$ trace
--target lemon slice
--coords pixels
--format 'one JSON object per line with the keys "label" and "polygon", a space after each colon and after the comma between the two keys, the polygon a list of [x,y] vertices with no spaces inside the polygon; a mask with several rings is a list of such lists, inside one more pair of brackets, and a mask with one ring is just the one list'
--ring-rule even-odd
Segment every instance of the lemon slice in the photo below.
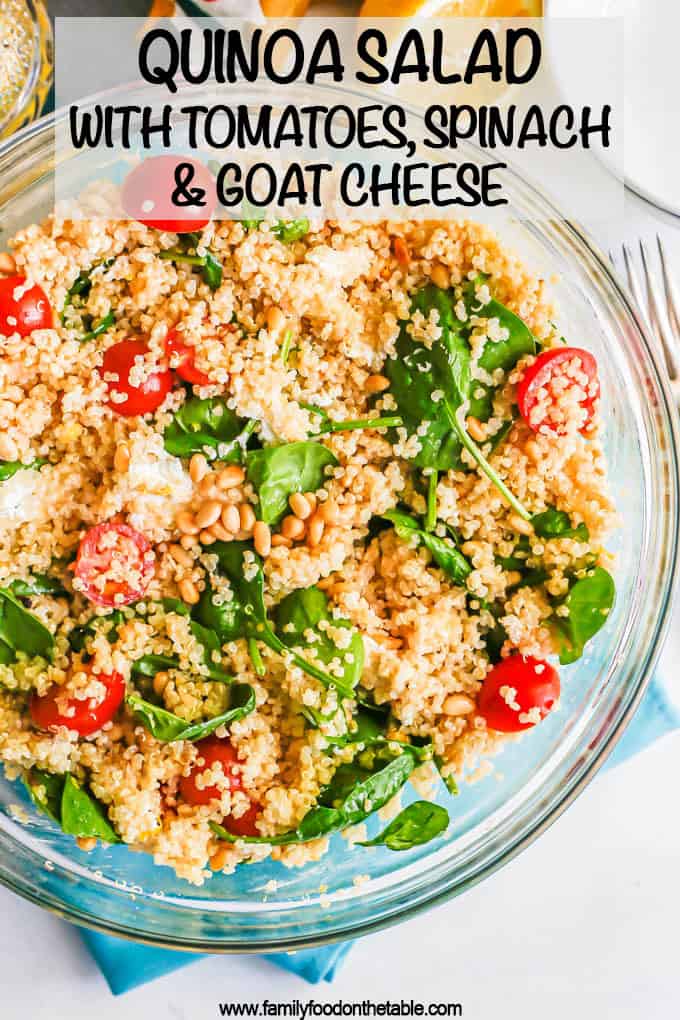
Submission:
{"label": "lemon slice", "polygon": [[411,17],[415,16],[436,18],[447,17],[493,18],[498,17],[540,17],[543,13],[543,0],[364,0],[359,13],[362,17],[380,18],[385,17]]}

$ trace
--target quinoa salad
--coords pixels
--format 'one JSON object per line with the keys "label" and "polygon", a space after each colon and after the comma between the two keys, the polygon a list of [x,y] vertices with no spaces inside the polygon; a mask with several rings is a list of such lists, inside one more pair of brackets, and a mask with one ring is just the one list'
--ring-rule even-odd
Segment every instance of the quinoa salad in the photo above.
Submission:
{"label": "quinoa salad", "polygon": [[[376,843],[401,851],[440,837],[455,820],[456,784],[484,774],[501,746],[558,709],[560,688],[615,602],[610,559],[602,544],[615,523],[600,443],[598,366],[590,353],[564,339],[544,285],[487,228],[471,222],[198,221],[192,225],[146,220],[80,222],[55,216],[19,231],[0,256],[0,755],[8,777],[24,781],[34,803],[87,852],[100,842],[129,844],[193,883],[269,855],[291,867],[318,860],[337,831],[366,844],[366,821],[381,808]],[[398,798],[410,780],[430,793],[402,810]]]}

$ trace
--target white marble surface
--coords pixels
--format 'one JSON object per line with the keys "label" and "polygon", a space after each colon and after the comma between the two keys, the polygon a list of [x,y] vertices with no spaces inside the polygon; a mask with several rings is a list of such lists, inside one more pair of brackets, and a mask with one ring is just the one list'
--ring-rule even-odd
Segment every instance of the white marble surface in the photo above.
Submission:
{"label": "white marble surface", "polygon": [[[273,1001],[402,998],[462,1003],[464,1017],[485,1020],[673,1020],[680,1015],[680,976],[677,947],[677,918],[680,911],[680,816],[678,792],[680,733],[669,736],[636,758],[598,779],[542,838],[498,874],[455,901],[357,944],[333,986],[314,987],[256,958],[212,958],[198,963],[115,1000],[73,929],[0,888],[0,1016],[5,1020],[130,1020],[149,1016],[179,1020],[208,1020],[219,1015],[218,1002],[269,999]],[[680,221],[661,216],[631,197],[624,221],[599,230],[602,247],[619,247],[622,240],[651,239],[661,231],[680,274]],[[660,670],[680,695],[677,666],[680,656],[680,611],[676,617]]]}

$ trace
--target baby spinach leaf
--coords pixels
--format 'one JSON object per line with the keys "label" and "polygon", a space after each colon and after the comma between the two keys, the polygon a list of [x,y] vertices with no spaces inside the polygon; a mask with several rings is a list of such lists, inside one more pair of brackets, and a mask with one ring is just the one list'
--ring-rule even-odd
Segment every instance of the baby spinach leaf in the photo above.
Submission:
{"label": "baby spinach leaf", "polygon": [[26,580],[18,579],[12,582],[8,587],[16,598],[29,598],[36,595],[44,594],[57,596],[66,594],[66,591],[61,582],[55,578],[45,574],[36,574],[28,577]]}
{"label": "baby spinach leaf", "polygon": [[401,745],[403,749],[395,755],[388,747],[374,754],[372,764],[363,766],[355,763],[344,764],[339,767],[327,787],[322,791],[317,805],[308,812],[295,830],[272,837],[243,837],[235,836],[219,825],[210,822],[211,831],[219,838],[230,842],[261,843],[272,845],[284,845],[306,842],[359,823],[386,804],[405,784],[418,763],[418,759],[406,745]]}
{"label": "baby spinach leaf", "polygon": [[531,520],[535,533],[539,536],[547,539],[560,538],[574,538],[581,542],[589,542],[589,533],[585,523],[581,522],[577,526],[573,527],[569,516],[566,512],[551,508],[533,516]]}
{"label": "baby spinach leaf", "polygon": [[[338,690],[346,696],[351,697],[363,671],[364,655],[363,640],[347,619],[333,617],[328,609],[328,599],[320,589],[314,586],[307,589],[294,591],[284,598],[276,608],[275,619],[276,630],[284,644],[290,648],[312,649],[316,658],[327,667],[334,661],[342,667],[342,677],[337,677],[334,669],[332,674]],[[347,647],[339,647],[329,636],[324,625],[353,632]]]}
{"label": "baby spinach leaf", "polygon": [[96,319],[84,310],[92,288],[93,282],[91,278],[92,271],[100,265],[106,270],[114,261],[114,257],[93,264],[90,269],[81,271],[77,278],[67,292],[61,315],[61,323],[68,328],[75,328],[79,326],[82,330],[80,341],[85,342],[91,340],[108,331],[116,320],[112,309],[103,317]]}
{"label": "baby spinach leaf", "polygon": [[23,781],[32,801],[38,809],[59,824],[61,819],[61,800],[64,784],[64,776],[51,773],[35,767],[25,774]]}
{"label": "baby spinach leaf", "polygon": [[95,635],[100,632],[104,632],[111,644],[117,640],[119,628],[128,618],[122,610],[116,609],[106,615],[96,615],[89,619],[86,623],[75,628],[68,635],[69,644],[74,651],[81,652],[85,650],[87,638]]}
{"label": "baby spinach leaf", "polygon": [[434,755],[434,761],[443,783],[448,791],[452,796],[456,796],[460,793],[455,778],[452,774],[445,775],[443,771],[445,763],[443,758],[438,755]]}
{"label": "baby spinach leaf", "polygon": [[359,845],[367,847],[383,845],[394,851],[404,851],[429,842],[441,835],[449,825],[449,815],[446,809],[437,804],[417,800],[402,810],[382,832],[371,840],[359,843]]}
{"label": "baby spinach leaf", "polygon": [[179,457],[189,457],[195,453],[214,452],[218,460],[230,463],[240,462],[243,457],[243,445],[254,429],[255,422],[243,422],[227,405],[225,400],[218,397],[202,399],[191,396],[175,414],[164,433],[164,447],[170,453]]}
{"label": "baby spinach leaf", "polygon": [[198,255],[196,250],[200,240],[200,235],[192,232],[181,236],[178,248],[169,249],[159,252],[159,257],[164,260],[191,265],[201,269],[201,276],[204,282],[214,291],[220,287],[223,279],[223,266],[209,251],[204,255]]}
{"label": "baby spinach leaf", "polygon": [[238,683],[230,687],[230,707],[224,713],[202,722],[190,723],[171,712],[142,698],[136,694],[127,694],[126,703],[135,716],[156,739],[163,742],[171,742],[179,740],[197,741],[212,733],[219,727],[243,718],[254,710],[256,704],[255,693],[251,685]]}
{"label": "baby spinach leaf", "polygon": [[499,368],[506,373],[512,370],[521,358],[536,352],[536,341],[528,327],[515,313],[493,298],[486,304],[481,306],[475,304],[474,289],[466,302],[470,311],[475,315],[488,320],[497,319],[501,328],[507,332],[507,338],[496,341],[488,339],[479,360],[479,366],[491,375]]}
{"label": "baby spinach leaf", "polygon": [[434,561],[456,584],[463,585],[472,570],[472,566],[467,559],[454,544],[452,539],[445,540],[421,528],[417,519],[399,510],[395,509],[384,512],[382,516],[392,522],[398,537],[404,540],[416,539],[418,543],[424,545],[430,552]]}
{"label": "baby spinach leaf", "polygon": [[[15,661],[17,652],[22,652],[31,657],[40,656],[49,660],[54,646],[54,637],[45,625],[33,614],[26,609],[10,590],[0,588],[0,645],[4,646],[5,663]],[[12,657],[7,658],[11,651]]]}
{"label": "baby spinach leaf", "polygon": [[119,843],[120,839],[108,820],[103,806],[69,774],[65,777],[61,801],[61,814],[60,823],[64,833],[78,837],[94,837],[109,843]]}
{"label": "baby spinach leaf", "polygon": [[258,511],[260,518],[267,524],[277,524],[287,511],[289,498],[293,493],[315,491],[321,487],[325,479],[325,468],[339,464],[333,452],[319,442],[301,441],[249,451],[246,456],[247,478],[256,490],[259,498]]}
{"label": "baby spinach leaf", "polygon": [[551,621],[560,639],[560,663],[564,665],[574,662],[581,657],[586,644],[604,625],[615,600],[615,584],[610,574],[603,567],[596,567],[587,576],[574,582],[565,598],[557,606],[568,611],[566,616],[556,612],[551,616]]}
{"label": "baby spinach leaf", "polygon": [[279,220],[272,225],[271,232],[283,243],[288,244],[299,240],[309,232],[310,226],[308,218],[300,218],[287,221],[283,220]]}
{"label": "baby spinach leaf", "polygon": [[37,470],[47,462],[45,458],[38,458],[27,464],[20,461],[8,461],[0,462],[0,482],[7,480],[15,475],[18,471],[32,469]]}

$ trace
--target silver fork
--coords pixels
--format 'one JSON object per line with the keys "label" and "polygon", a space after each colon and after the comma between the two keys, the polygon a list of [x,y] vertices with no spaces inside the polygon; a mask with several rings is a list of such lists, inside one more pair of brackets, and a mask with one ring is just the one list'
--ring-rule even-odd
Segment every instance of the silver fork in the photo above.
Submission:
{"label": "silver fork", "polygon": [[[677,401],[680,402],[680,300],[676,283],[670,271],[668,261],[661,238],[657,235],[658,258],[660,270],[654,271],[651,258],[643,240],[639,241],[641,274],[637,270],[633,253],[628,245],[622,245],[624,267],[630,290],[663,358]],[[616,260],[610,251],[610,260],[616,269]]]}

